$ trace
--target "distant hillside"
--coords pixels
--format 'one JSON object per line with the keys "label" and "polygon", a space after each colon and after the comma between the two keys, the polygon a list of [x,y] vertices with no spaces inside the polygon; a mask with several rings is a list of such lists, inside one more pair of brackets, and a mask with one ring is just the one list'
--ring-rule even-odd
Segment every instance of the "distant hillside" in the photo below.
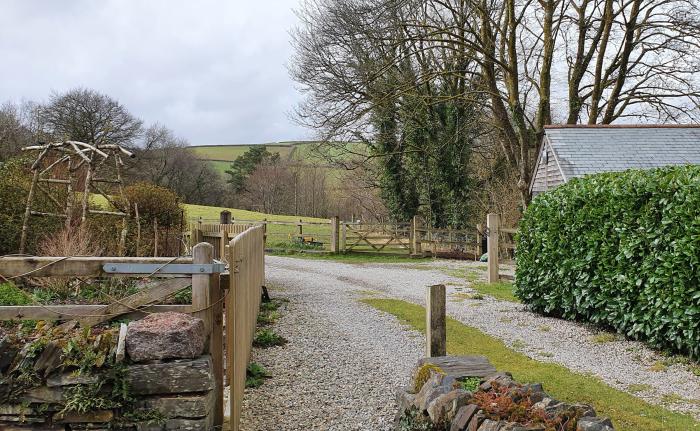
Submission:
{"label": "distant hillside", "polygon": [[[251,145],[206,145],[204,146],[194,146],[190,147],[199,160],[204,160],[209,161],[214,168],[223,175],[233,161],[250,149]],[[265,147],[271,152],[278,153],[283,160],[294,160],[305,163],[327,164],[325,160],[313,150],[318,143],[314,141],[285,141],[254,145],[261,145]],[[353,143],[348,145],[358,146],[362,144]]]}

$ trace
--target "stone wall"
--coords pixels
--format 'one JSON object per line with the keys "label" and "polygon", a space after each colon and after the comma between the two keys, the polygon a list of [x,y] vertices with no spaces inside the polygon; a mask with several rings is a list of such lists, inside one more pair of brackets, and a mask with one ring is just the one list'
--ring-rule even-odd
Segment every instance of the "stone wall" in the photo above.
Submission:
{"label": "stone wall", "polygon": [[0,339],[0,430],[97,430],[101,429],[146,430],[209,430],[213,427],[215,383],[211,357],[202,354],[204,350],[203,323],[199,320],[183,314],[161,313],[130,323],[128,329],[116,327],[94,330],[88,334],[79,328],[45,327],[18,345],[18,339],[6,335]]}
{"label": "stone wall", "polygon": [[424,358],[417,366],[413,378],[414,386],[400,390],[397,397],[399,408],[395,421],[395,431],[543,431],[554,429],[585,431],[614,431],[610,419],[598,417],[590,405],[560,402],[548,395],[541,384],[518,384],[509,373],[499,373],[482,357],[452,357]]}

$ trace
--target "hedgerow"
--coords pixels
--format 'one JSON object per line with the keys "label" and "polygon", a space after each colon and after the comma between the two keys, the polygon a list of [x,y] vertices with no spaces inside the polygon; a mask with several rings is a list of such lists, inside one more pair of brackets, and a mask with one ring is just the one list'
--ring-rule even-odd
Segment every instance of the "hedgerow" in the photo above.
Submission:
{"label": "hedgerow", "polygon": [[700,357],[700,166],[662,168],[648,171],[632,170],[620,173],[605,173],[574,180],[535,198],[525,212],[517,237],[516,295],[536,311],[568,319],[583,320],[614,329],[630,338],[646,341],[655,347]]}

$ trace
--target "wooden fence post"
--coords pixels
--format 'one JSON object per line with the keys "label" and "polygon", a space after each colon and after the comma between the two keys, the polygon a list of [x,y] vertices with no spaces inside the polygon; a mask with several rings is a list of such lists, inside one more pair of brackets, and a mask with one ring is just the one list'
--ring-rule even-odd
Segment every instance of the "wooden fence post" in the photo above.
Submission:
{"label": "wooden fence post", "polygon": [[[212,358],[213,369],[215,384],[214,417],[215,425],[223,425],[223,305],[221,301],[222,294],[220,290],[219,279],[219,274],[192,274],[192,304],[193,316],[203,319],[207,341],[207,348]],[[193,264],[213,264],[214,247],[208,243],[199,243],[193,247]]]}
{"label": "wooden fence post", "polygon": [[303,224],[302,219],[299,219],[299,221],[297,224],[297,235],[299,239],[303,242]]}
{"label": "wooden fence post", "polygon": [[487,239],[488,265],[488,274],[487,281],[490,283],[494,283],[499,281],[499,261],[498,257],[499,245],[500,214],[487,214],[487,223],[488,235]]}
{"label": "wooden fence post", "polygon": [[422,254],[422,247],[421,243],[422,239],[420,228],[421,230],[421,221],[420,216],[417,215],[412,218],[412,239],[413,243],[411,249],[413,254],[418,255]]}
{"label": "wooden fence post", "polygon": [[445,285],[439,284],[427,287],[426,304],[426,357],[446,356],[446,289]]}
{"label": "wooden fence post", "polygon": [[482,241],[483,237],[482,236],[483,228],[481,224],[477,224],[476,227],[476,241],[475,256],[475,260],[479,260],[482,255],[483,255],[484,251],[482,247]]}
{"label": "wooden fence post", "polygon": [[347,226],[346,222],[342,221],[341,222],[341,230],[340,247],[340,251],[344,253],[346,251],[347,233]]}
{"label": "wooden fence post", "polygon": [[340,232],[339,231],[339,216],[333,216],[331,219],[331,253],[339,253],[340,250],[339,245]]}
{"label": "wooden fence post", "polygon": [[231,212],[227,210],[224,210],[220,212],[220,224],[231,224],[232,217],[231,216]]}

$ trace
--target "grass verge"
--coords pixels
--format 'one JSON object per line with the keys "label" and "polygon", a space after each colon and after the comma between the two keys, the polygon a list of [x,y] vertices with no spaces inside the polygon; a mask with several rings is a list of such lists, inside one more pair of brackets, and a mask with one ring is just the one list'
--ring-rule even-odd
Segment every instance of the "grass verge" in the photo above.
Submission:
{"label": "grass verge", "polygon": [[497,299],[513,302],[520,302],[520,300],[515,296],[513,283],[501,281],[496,283],[476,282],[472,283],[468,286],[476,290],[481,294],[491,296]]}
{"label": "grass verge", "polygon": [[[545,389],[555,398],[569,402],[581,402],[591,404],[600,415],[610,417],[614,423],[616,430],[629,431],[700,430],[700,423],[689,416],[672,412],[662,407],[655,406],[624,392],[610,387],[597,377],[575,373],[560,365],[536,361],[510,349],[500,341],[453,319],[448,318],[447,327],[447,348],[450,355],[485,355],[500,370],[512,372],[518,382],[544,382]],[[367,298],[362,301],[378,309],[392,314],[416,330],[425,331],[425,311],[423,307],[400,300]]]}

